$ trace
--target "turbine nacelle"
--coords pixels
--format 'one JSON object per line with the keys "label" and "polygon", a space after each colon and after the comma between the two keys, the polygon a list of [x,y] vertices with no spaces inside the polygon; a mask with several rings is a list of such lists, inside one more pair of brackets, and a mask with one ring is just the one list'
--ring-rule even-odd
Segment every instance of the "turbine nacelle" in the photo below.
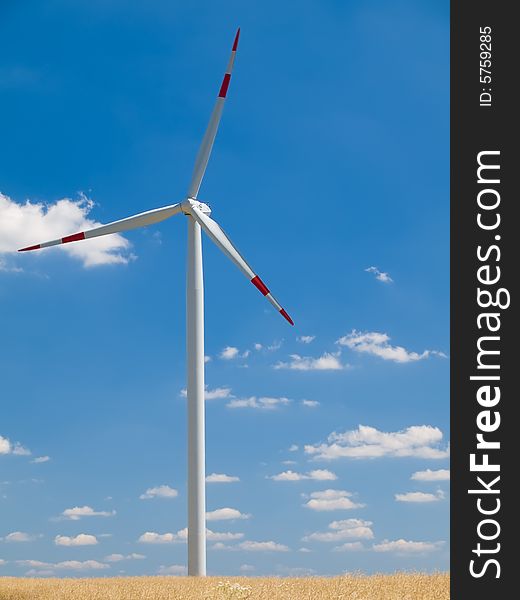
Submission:
{"label": "turbine nacelle", "polygon": [[204,214],[208,216],[210,215],[212,211],[208,204],[202,202],[197,199],[193,198],[188,198],[182,202],[181,202],[180,206],[182,211],[185,215],[189,215],[193,216],[193,207],[197,208],[200,211]]}

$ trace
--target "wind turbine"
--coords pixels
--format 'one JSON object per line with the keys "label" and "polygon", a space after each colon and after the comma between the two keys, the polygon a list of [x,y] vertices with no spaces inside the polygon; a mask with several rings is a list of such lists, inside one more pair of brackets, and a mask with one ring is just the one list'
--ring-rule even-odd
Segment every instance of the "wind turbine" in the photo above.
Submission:
{"label": "wind turbine", "polygon": [[221,117],[230,81],[240,33],[238,28],[234,41],[230,57],[210,120],[197,155],[186,198],[180,203],[148,211],[86,231],[20,249],[19,252],[35,250],[129,230],[159,222],[181,213],[187,216],[188,230],[187,284],[186,301],[187,345],[188,457],[188,574],[198,576],[206,575],[206,521],[205,488],[204,357],[203,265],[202,260],[201,229],[242,272],[288,322],[294,326],[292,319],[277,301],[262,280],[248,264],[215,220],[210,217],[211,211],[208,205],[197,200],[198,193],[209,160]]}

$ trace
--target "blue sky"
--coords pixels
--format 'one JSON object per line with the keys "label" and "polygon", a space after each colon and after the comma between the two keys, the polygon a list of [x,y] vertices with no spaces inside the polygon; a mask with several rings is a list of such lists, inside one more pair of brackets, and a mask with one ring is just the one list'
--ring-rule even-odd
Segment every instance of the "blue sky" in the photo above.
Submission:
{"label": "blue sky", "polygon": [[269,2],[113,2],[48,0],[43,2],[3,3],[0,9],[0,311],[2,319],[0,354],[0,574],[58,576],[182,573],[187,558],[183,530],[186,524],[185,298],[186,227],[182,215],[146,229],[26,255],[13,254],[15,248],[72,233],[93,222],[102,223],[182,200],[238,24],[242,34],[223,120],[199,196],[294,319],[292,329],[208,240],[204,240],[207,375],[207,471],[239,480],[207,483],[207,508],[211,512],[208,569],[209,574],[335,574],[350,570],[448,569],[449,503],[449,243],[449,4],[443,1],[305,2],[294,5]]}

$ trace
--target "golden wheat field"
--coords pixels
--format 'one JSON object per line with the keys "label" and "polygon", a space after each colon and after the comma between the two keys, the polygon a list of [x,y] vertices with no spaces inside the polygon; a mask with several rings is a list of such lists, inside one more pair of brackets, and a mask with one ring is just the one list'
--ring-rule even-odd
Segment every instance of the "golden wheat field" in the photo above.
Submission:
{"label": "golden wheat field", "polygon": [[0,600],[220,600],[228,599],[275,600],[317,600],[324,599],[347,600],[449,600],[449,574],[396,573],[391,575],[349,575],[325,578],[316,577],[284,578],[209,577],[200,579],[184,577],[140,577],[72,579],[41,579],[0,577]]}

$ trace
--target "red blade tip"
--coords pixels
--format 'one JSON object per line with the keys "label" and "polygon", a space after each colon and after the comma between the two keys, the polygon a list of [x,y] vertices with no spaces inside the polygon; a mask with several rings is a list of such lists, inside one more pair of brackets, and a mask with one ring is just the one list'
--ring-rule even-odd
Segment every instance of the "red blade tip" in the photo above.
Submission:
{"label": "red blade tip", "polygon": [[280,314],[293,326],[294,326],[294,322],[293,321],[286,311],[282,308],[280,311]]}
{"label": "red blade tip", "polygon": [[23,248],[18,250],[18,252],[30,251],[38,249],[40,249],[40,245],[38,244],[36,245],[35,245]]}
{"label": "red blade tip", "polygon": [[232,51],[236,51],[238,46],[238,42],[240,34],[240,27],[239,27],[236,34],[233,45],[232,50]]}

